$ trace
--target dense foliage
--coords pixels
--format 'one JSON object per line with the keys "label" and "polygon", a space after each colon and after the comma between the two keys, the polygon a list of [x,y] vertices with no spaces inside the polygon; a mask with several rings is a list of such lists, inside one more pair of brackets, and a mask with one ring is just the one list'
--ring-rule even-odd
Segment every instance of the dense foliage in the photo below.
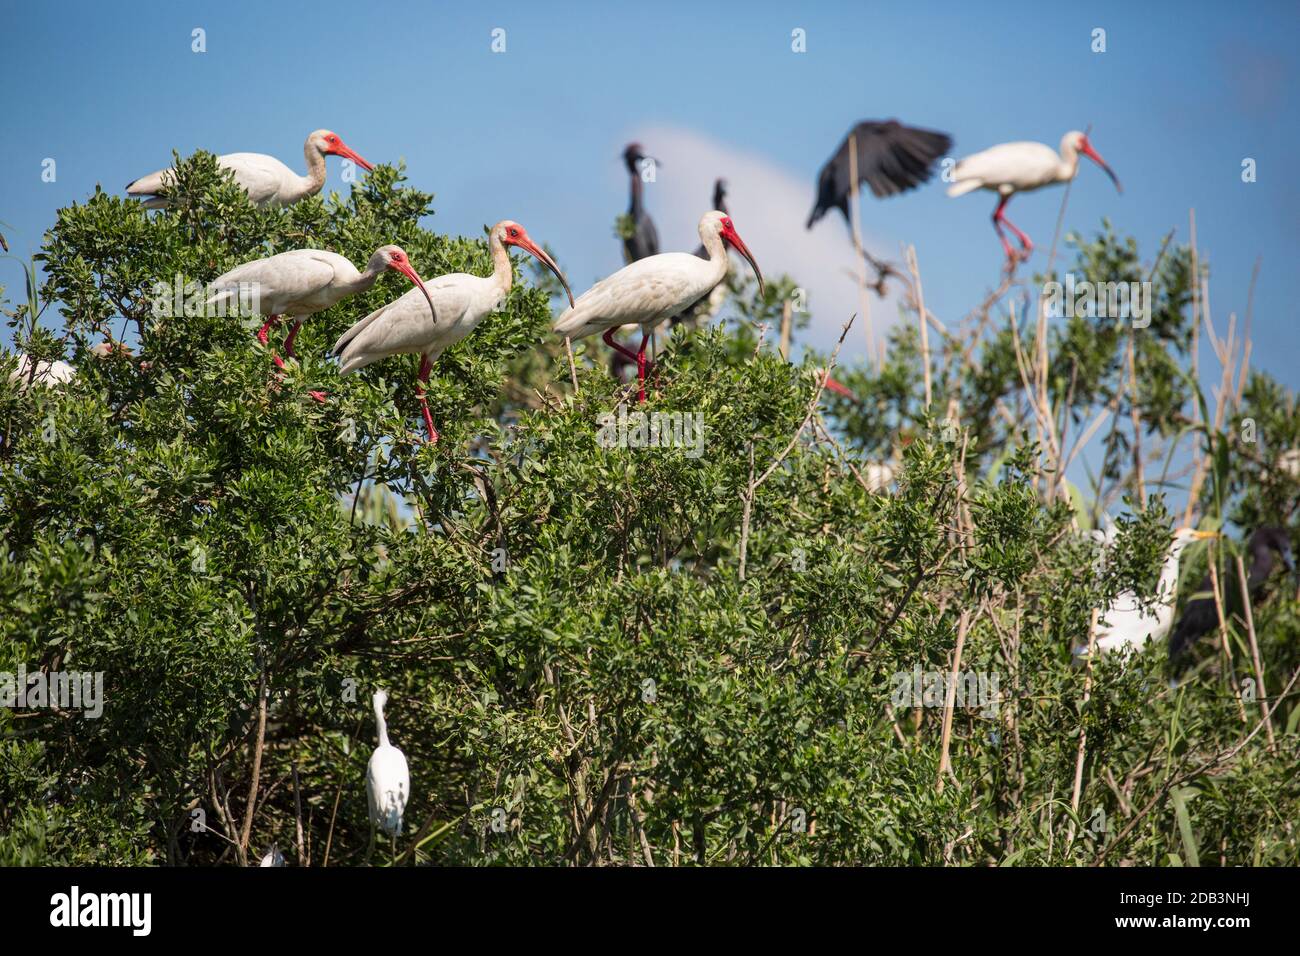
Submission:
{"label": "dense foliage", "polygon": [[[421,229],[433,197],[402,187],[400,171],[381,166],[347,197],[314,197],[287,209],[255,209],[204,153],[180,162],[174,209],[157,214],[105,193],[60,212],[41,253],[46,282],[10,311],[18,350],[41,359],[70,358],[78,375],[54,389],[13,381],[14,355],[0,363],[0,670],[104,672],[102,716],[39,707],[0,709],[0,863],[248,864],[274,841],[293,863],[360,864],[369,840],[364,768],[375,738],[370,691],[387,687],[389,732],[413,769],[406,833],[373,861],[454,864],[868,864],[1297,863],[1300,607],[1287,580],[1252,610],[1264,685],[1256,685],[1246,624],[1232,615],[1173,684],[1160,647],[1081,668],[1070,653],[1088,638],[1090,613],[1130,586],[1150,594],[1173,523],[1163,494],[1190,484],[1204,526],[1294,525],[1298,479],[1276,461],[1300,441],[1294,395],[1262,374],[1228,382],[1222,415],[1208,409],[1189,368],[1197,324],[1194,250],[1169,244],[1150,264],[1109,230],[1076,246],[1076,275],[1153,282],[1154,308],[1148,329],[1099,318],[1038,319],[1038,282],[1008,277],[963,324],[918,335],[914,293],[882,367],[835,368],[855,400],[819,388],[825,356],[787,363],[774,335],[794,281],[775,281],[761,301],[739,280],[719,323],[677,327],[661,352],[649,411],[692,412],[705,424],[703,454],[679,447],[605,447],[600,430],[636,393],[610,376],[594,339],[578,343],[579,391],[550,332],[552,287],[517,281],[507,305],[438,362],[428,394],[443,440],[424,445],[413,387],[417,358],[390,359],[342,380],[324,350],[354,320],[404,291],[397,275],[307,322],[284,377],[275,376],[250,318],[160,314],[156,282],[204,283],[243,260],[303,246],[333,249],[360,264],[382,243],[404,245],[421,275],[489,271],[486,242]],[[981,705],[941,694],[898,703],[899,687],[955,670],[984,680]],[[1106,424],[1091,435],[1092,487],[1065,480],[1070,441],[1103,411]],[[1116,551],[1103,563],[1085,532],[1103,510],[1124,511]],[[1214,560],[1230,581],[1231,545],[1187,553],[1184,597]],[[867,478],[869,463],[891,460],[897,481],[882,492]],[[60,333],[35,321],[47,305],[63,314]],[[91,352],[101,340],[128,341],[132,351]]]}

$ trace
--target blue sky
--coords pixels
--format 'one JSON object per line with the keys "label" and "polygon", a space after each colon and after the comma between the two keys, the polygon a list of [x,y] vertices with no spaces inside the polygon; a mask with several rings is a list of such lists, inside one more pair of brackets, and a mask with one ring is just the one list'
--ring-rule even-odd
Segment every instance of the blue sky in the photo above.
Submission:
{"label": "blue sky", "polygon": [[[1289,167],[1300,146],[1296,39],[1300,5],[1273,1],[1242,8],[1208,3],[698,3],[291,4],[232,2],[8,3],[5,15],[5,148],[0,154],[0,221],[16,254],[34,253],[57,208],[168,164],[171,150],[266,151],[302,170],[302,141],[312,128],[331,127],[373,163],[406,159],[412,184],[436,193],[431,228],[478,235],[483,224],[514,217],[556,251],[577,292],[622,264],[611,223],[626,204],[626,181],[616,154],[637,137],[665,163],[647,197],[665,249],[690,249],[715,175],[732,180],[732,217],[767,273],[792,272],[809,288],[816,343],[829,342],[857,296],[839,268],[848,263],[847,234],[837,215],[804,232],[817,171],[854,120],[893,117],[953,134],[956,157],[1017,138],[1057,144],[1065,130],[1093,125],[1092,141],[1125,182],[1122,197],[1096,168],[1085,162],[1071,195],[1066,228],[1093,231],[1104,216],[1139,239],[1148,259],[1170,227],[1186,240],[1189,207],[1196,207],[1202,254],[1210,261],[1213,312],[1222,335],[1230,311],[1244,312],[1252,264],[1264,257],[1255,304],[1253,365],[1300,386],[1300,337],[1287,279],[1300,257],[1300,189]],[[954,325],[997,279],[1002,254],[989,223],[993,197],[982,193],[949,200],[937,181],[908,196],[863,203],[863,225],[875,251],[896,258],[900,241],[917,245],[929,308]],[[1062,194],[1058,188],[1016,198],[1007,211],[1044,251],[1031,264],[1043,268]],[[16,263],[4,261],[0,281],[15,291],[22,284]],[[1241,183],[1242,157],[1258,161],[1258,182]],[[1107,30],[1107,53],[1090,52],[1091,30]],[[207,53],[191,52],[191,30],[206,30]],[[791,30],[806,30],[807,53],[791,52]],[[506,30],[506,53],[491,53],[491,30]],[[57,160],[57,182],[41,182],[41,163]],[[332,159],[328,188],[344,188]]]}

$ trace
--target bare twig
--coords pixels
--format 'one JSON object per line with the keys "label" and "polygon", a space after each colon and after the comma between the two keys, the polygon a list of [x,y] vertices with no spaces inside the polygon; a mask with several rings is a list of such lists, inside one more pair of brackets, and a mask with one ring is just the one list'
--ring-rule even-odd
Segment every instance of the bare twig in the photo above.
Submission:
{"label": "bare twig", "polygon": [[965,640],[970,621],[969,612],[963,610],[960,615],[945,701],[942,726],[940,759],[936,786],[938,793],[942,793],[944,786],[944,775],[949,769],[949,751],[957,682]]}
{"label": "bare twig", "polygon": [[924,374],[925,404],[928,411],[932,403],[931,363],[927,325],[925,320],[926,312],[918,262],[914,246],[907,246],[907,265],[912,277],[913,287],[915,291],[922,352],[922,362]]}
{"label": "bare twig", "polygon": [[1247,628],[1253,667],[1258,688],[1257,694],[1269,741],[1269,750],[1276,753],[1276,741],[1271,720],[1268,715],[1267,701],[1267,691],[1253,619],[1253,611],[1243,558],[1239,553],[1235,558],[1244,616]]}

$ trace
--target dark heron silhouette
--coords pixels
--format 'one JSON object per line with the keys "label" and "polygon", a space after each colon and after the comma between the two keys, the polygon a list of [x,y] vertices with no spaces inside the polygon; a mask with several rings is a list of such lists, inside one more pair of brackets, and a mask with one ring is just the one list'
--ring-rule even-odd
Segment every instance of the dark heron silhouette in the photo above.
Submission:
{"label": "dark heron silhouette", "polygon": [[642,163],[651,157],[646,156],[640,144],[631,142],[624,150],[623,158],[630,175],[630,198],[628,215],[632,222],[633,230],[631,235],[624,239],[625,258],[630,263],[659,253],[659,241],[655,225],[644,207],[643,194]]}
{"label": "dark heron silhouette", "polygon": [[[1263,598],[1279,562],[1294,575],[1295,567],[1289,535],[1285,528],[1274,526],[1262,526],[1252,534],[1247,545],[1247,588],[1252,603]],[[1169,638],[1169,659],[1176,670],[1186,665],[1192,649],[1200,638],[1218,629],[1218,613],[1213,596],[1213,583],[1208,573],[1198,587],[1198,592],[1208,592],[1209,596],[1195,598],[1187,603]],[[1231,568],[1220,582],[1225,618],[1241,613],[1240,587],[1235,569]]]}
{"label": "dark heron silhouette", "polygon": [[904,126],[895,120],[859,122],[820,171],[816,204],[806,224],[809,229],[832,208],[838,208],[850,223],[849,199],[851,195],[850,172],[851,168],[850,151],[851,139],[856,141],[858,181],[867,183],[876,198],[883,198],[910,190],[931,178],[935,162],[951,149],[952,139],[945,133]]}

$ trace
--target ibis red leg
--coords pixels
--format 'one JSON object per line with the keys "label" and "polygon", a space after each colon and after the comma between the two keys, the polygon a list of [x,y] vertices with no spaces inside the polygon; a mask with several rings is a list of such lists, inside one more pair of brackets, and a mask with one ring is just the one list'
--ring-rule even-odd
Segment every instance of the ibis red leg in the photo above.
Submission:
{"label": "ibis red leg", "polygon": [[278,324],[279,316],[270,314],[256,334],[257,339],[264,345],[268,345],[269,330]]}
{"label": "ibis red leg", "polygon": [[606,331],[602,337],[603,341],[613,349],[630,361],[634,362],[638,362],[638,354],[624,347],[613,338],[617,329],[611,328]]}
{"label": "ibis red leg", "polygon": [[646,400],[645,383],[646,371],[647,367],[646,350],[649,339],[649,333],[643,331],[643,334],[640,346],[636,354],[636,358],[638,371],[638,380],[639,402],[643,404]]}
{"label": "ibis red leg", "polygon": [[1002,229],[1003,211],[1009,197],[1003,196],[1000,201],[992,217],[994,227],[1009,263],[1014,263],[1016,259],[1016,253]]}
{"label": "ibis red leg", "polygon": [[[257,333],[256,336],[259,342],[264,345],[268,345],[269,330],[277,325],[280,319],[279,315],[269,315],[266,320]],[[272,359],[277,368],[284,369],[284,364],[280,357],[272,350]]]}
{"label": "ibis red leg", "polygon": [[284,345],[284,349],[287,356],[291,358],[295,358],[294,342],[299,331],[303,323],[301,319],[297,319],[294,323],[289,334],[286,339]]}
{"label": "ibis red leg", "polygon": [[[994,214],[994,224],[1009,260],[1014,262],[1016,258],[1020,257],[1027,260],[1035,247],[1029,237],[1005,216],[1004,210],[1010,199],[1010,195],[1002,197]],[[1022,245],[1022,253],[1016,253],[1000,227],[1004,224],[1013,232]]]}
{"label": "ibis red leg", "polygon": [[436,444],[440,436],[434,426],[428,406],[425,390],[431,370],[431,362],[428,356],[424,354],[418,376],[419,380],[418,395],[422,408],[422,412],[428,434],[428,440],[430,444]]}

